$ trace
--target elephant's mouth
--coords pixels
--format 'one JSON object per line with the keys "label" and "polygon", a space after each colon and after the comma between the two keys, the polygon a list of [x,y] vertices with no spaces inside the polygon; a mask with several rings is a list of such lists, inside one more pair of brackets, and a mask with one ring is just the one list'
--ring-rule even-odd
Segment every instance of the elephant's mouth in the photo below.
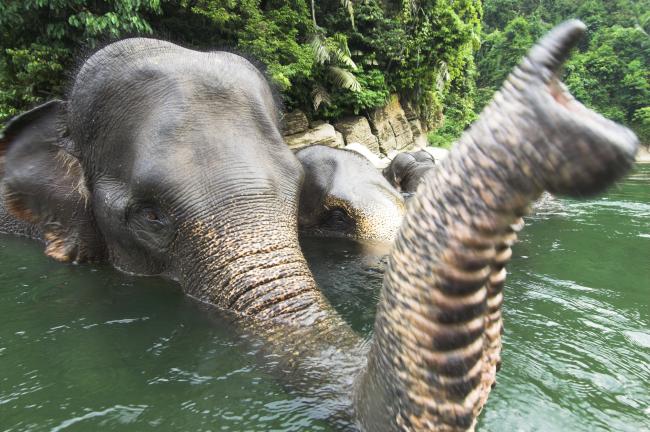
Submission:
{"label": "elephant's mouth", "polygon": [[[500,95],[494,96],[497,110],[512,96],[521,102],[510,106],[518,106],[509,114],[514,123],[512,127],[521,140],[529,141],[531,145],[527,147],[530,156],[541,161],[540,168],[553,173],[542,186],[552,193],[576,196],[589,196],[600,192],[626,171],[634,161],[638,143],[636,136],[628,129],[592,111],[576,100],[560,80],[562,68],[571,51],[586,30],[585,25],[577,21],[569,21],[559,26],[537,44],[508,78]],[[573,168],[578,163],[586,168],[577,173]],[[546,148],[544,155],[537,151],[541,148]]]}
{"label": "elephant's mouth", "polygon": [[[546,155],[548,167],[555,166],[556,174],[545,187],[552,193],[577,196],[591,196],[600,192],[626,171],[634,162],[639,140],[630,130],[600,115],[586,107],[572,96],[564,84],[560,82],[556,70],[547,83],[542,87],[542,91],[529,96],[535,101],[533,110],[543,128],[540,138],[551,143],[566,141],[570,142],[563,152],[552,151]],[[587,168],[578,174],[570,166],[582,163]],[[558,187],[561,183],[566,186]]]}
{"label": "elephant's mouth", "polygon": [[597,140],[601,141],[601,146],[612,145],[621,150],[633,159],[636,149],[636,138],[630,133],[628,129],[610,120],[591,110],[575,99],[564,84],[560,81],[558,76],[555,74],[547,86],[548,93],[552,99],[556,115],[566,119],[565,121],[571,123],[573,128],[579,131],[593,140]]}
{"label": "elephant's mouth", "polygon": [[558,77],[554,76],[550,83],[549,82],[548,89],[550,94],[556,102],[558,104],[564,107],[568,110],[572,112],[579,113],[584,109],[584,106],[575,100],[560,81]]}

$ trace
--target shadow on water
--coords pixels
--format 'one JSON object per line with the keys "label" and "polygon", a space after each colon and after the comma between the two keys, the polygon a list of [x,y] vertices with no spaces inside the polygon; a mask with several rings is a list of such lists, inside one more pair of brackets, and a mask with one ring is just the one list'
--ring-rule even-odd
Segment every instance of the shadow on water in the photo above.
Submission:
{"label": "shadow on water", "polygon": [[326,297],[336,310],[355,331],[369,338],[374,324],[375,313],[387,258],[379,252],[369,251],[367,247],[351,240],[341,239],[328,239],[309,237],[302,237],[301,245],[315,278]]}
{"label": "shadow on water", "polygon": [[[156,278],[133,278],[104,266],[68,266],[52,262],[43,256],[41,244],[0,235],[0,431],[61,430],[235,430],[332,430],[321,402],[287,390],[259,364],[258,352],[213,313],[184,296],[175,284]],[[520,242],[515,248],[506,288],[503,369],[478,426],[481,431],[563,431],[650,430],[650,166],[641,167],[605,197],[585,202],[546,198],[528,220]],[[370,337],[385,262],[352,241],[305,238],[301,241],[311,268],[328,299],[351,326],[366,338]]]}

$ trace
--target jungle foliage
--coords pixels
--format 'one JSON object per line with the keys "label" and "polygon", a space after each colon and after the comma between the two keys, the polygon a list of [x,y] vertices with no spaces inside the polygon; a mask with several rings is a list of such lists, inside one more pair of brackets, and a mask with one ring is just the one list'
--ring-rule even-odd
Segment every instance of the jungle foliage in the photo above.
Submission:
{"label": "jungle foliage", "polygon": [[141,35],[161,37],[195,49],[234,49],[260,63],[281,93],[286,109],[303,108],[312,118],[331,119],[365,112],[386,103],[391,93],[397,93],[434,132],[430,136],[431,143],[444,146],[459,135],[531,44],[554,24],[574,16],[588,23],[589,35],[567,67],[565,81],[579,99],[616,120],[632,125],[647,143],[650,139],[649,28],[650,0],[444,0],[25,0],[0,2],[0,121],[51,97],[61,97],[79,58],[94,48],[119,37]]}
{"label": "jungle foliage", "polygon": [[578,18],[588,25],[588,33],[566,66],[563,79],[576,98],[609,118],[631,126],[646,145],[650,144],[650,0],[486,0],[484,6],[482,45],[476,57],[479,72],[476,107],[482,107],[532,43],[554,25],[568,18]]}
{"label": "jungle foliage", "polygon": [[108,40],[127,35],[154,35],[194,48],[205,49],[222,48],[235,50],[260,62],[280,91],[287,109],[301,108],[315,118],[335,118],[348,114],[360,113],[385,104],[391,93],[397,92],[432,126],[440,124],[443,117],[443,107],[448,106],[468,121],[473,115],[474,81],[474,53],[479,47],[481,3],[468,0],[439,1],[435,0],[321,0],[317,1],[303,0],[27,0],[0,3],[0,32],[3,42],[0,53],[0,118],[9,117],[40,101],[63,94],[68,71],[74,70],[75,60],[85,48],[92,48]]}

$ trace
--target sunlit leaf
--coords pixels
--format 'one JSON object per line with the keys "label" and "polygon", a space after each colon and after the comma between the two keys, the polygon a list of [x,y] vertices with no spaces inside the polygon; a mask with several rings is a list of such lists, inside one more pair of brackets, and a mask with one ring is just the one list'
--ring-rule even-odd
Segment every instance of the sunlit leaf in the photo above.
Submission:
{"label": "sunlit leaf", "polygon": [[333,83],[338,87],[350,90],[350,91],[357,92],[361,90],[361,86],[359,82],[355,76],[349,71],[337,66],[330,66],[328,70],[330,77]]}
{"label": "sunlit leaf", "polygon": [[326,44],[326,39],[319,34],[314,34],[311,38],[309,43],[315,55],[316,62],[319,64],[324,64],[330,61],[331,56],[328,48]]}

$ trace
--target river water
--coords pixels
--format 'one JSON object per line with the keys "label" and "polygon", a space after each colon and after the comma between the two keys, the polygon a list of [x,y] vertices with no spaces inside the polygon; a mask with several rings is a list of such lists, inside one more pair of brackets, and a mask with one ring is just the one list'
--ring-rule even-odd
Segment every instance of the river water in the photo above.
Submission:
{"label": "river water", "polygon": [[[104,266],[67,266],[45,259],[40,243],[0,235],[0,431],[88,431],[93,430],[156,431],[333,430],[319,402],[292,393],[262,370],[254,353],[217,320],[181,294],[177,286],[157,278],[133,278]],[[515,250],[506,287],[503,365],[497,384],[479,421],[479,431],[650,431],[650,165],[644,165],[602,198],[584,202],[546,198],[530,218]],[[353,242],[306,239],[303,243],[312,269],[328,297],[353,328],[369,338],[381,279],[381,262],[365,257]]]}

